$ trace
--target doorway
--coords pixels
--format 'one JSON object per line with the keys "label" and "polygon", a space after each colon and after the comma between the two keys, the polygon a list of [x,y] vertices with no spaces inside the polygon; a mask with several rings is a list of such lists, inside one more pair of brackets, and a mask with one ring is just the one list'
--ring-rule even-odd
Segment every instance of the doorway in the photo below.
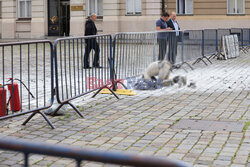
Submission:
{"label": "doorway", "polygon": [[51,36],[69,36],[70,32],[70,1],[68,0],[48,0],[48,35]]}

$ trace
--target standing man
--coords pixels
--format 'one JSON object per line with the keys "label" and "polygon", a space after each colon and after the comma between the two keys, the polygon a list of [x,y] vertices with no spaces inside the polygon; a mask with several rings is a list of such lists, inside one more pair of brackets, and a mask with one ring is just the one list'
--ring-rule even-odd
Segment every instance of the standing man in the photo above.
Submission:
{"label": "standing man", "polygon": [[[91,67],[89,65],[89,55],[92,49],[96,50],[95,51],[95,55],[94,58],[93,67],[100,68],[99,61],[99,53],[100,51],[98,41],[97,43],[96,38],[88,38],[90,39],[85,39],[86,46],[85,47],[84,64],[84,69],[90,69]],[[86,21],[85,28],[85,36],[94,35],[98,34],[97,33],[97,29],[94,22],[97,20],[97,15],[95,14],[91,14],[90,18]]]}
{"label": "standing man", "polygon": [[[175,64],[176,60],[177,52],[177,45],[179,34],[179,32],[173,32],[168,35],[170,35],[169,38],[169,47],[168,60],[173,64]],[[176,14],[175,12],[171,12],[170,18],[167,22],[168,27],[172,28],[174,30],[180,30],[180,28],[178,22],[176,20]]]}
{"label": "standing man", "polygon": [[167,32],[164,32],[167,30],[171,30],[171,28],[168,28],[168,26],[166,22],[168,19],[169,18],[169,14],[166,12],[164,13],[162,13],[161,17],[158,21],[157,19],[156,26],[156,30],[159,31],[164,31],[162,32],[158,32],[157,35],[157,39],[159,46],[159,53],[158,60],[160,61],[164,59],[165,57],[166,52],[167,48],[167,40],[168,36]]}

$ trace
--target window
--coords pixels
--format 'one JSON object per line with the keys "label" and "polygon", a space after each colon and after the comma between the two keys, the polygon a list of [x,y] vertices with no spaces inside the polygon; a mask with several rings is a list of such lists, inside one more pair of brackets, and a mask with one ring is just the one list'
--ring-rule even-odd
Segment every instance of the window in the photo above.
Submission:
{"label": "window", "polygon": [[90,16],[91,14],[96,13],[98,17],[99,16],[103,16],[103,0],[89,0],[88,2],[89,6],[88,4],[89,10],[88,15]]}
{"label": "window", "polygon": [[179,14],[193,14],[193,0],[177,0],[177,6],[176,10],[177,9],[176,13]]}
{"label": "window", "polygon": [[31,0],[18,0],[18,18],[31,18]]}
{"label": "window", "polygon": [[228,0],[228,14],[244,14],[244,0]]}
{"label": "window", "polygon": [[126,0],[126,13],[129,14],[141,14],[141,3],[142,5],[141,0]]}

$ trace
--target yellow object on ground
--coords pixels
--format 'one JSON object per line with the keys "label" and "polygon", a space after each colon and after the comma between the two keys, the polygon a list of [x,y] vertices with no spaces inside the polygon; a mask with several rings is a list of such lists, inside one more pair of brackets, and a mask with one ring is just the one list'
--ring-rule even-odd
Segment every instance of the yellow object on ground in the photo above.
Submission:
{"label": "yellow object on ground", "polygon": [[[137,94],[131,90],[123,89],[116,89],[118,90],[114,91],[117,95],[126,95],[133,96]],[[104,94],[112,94],[108,89],[104,89],[99,93]]]}

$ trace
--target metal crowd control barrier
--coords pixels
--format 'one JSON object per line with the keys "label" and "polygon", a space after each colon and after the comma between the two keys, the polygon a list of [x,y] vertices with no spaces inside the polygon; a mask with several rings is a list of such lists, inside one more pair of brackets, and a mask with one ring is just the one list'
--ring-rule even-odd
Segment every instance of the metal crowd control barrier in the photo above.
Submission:
{"label": "metal crowd control barrier", "polygon": [[[118,98],[111,88],[106,85],[111,84],[112,74],[111,76],[112,67],[110,64],[110,56],[112,52],[112,39],[111,35],[97,35],[95,36],[74,37],[68,38],[61,38],[56,40],[54,44],[55,69],[56,87],[56,94],[57,100],[60,105],[58,107],[54,112],[56,113],[63,105],[68,104],[82,117],[84,116],[80,112],[70,101],[74,99],[99,89],[99,90],[107,88]],[[98,91],[94,96],[100,92]]]}
{"label": "metal crowd control barrier", "polygon": [[141,74],[145,71],[144,70],[149,64],[155,60],[156,60],[157,51],[156,46],[157,42],[156,33],[154,32],[147,32],[143,33],[121,33],[115,34],[113,42],[113,61],[115,73],[115,80],[119,82],[120,79],[125,79],[129,77],[142,75]]}
{"label": "metal crowd control barrier", "polygon": [[43,110],[48,108],[52,105],[53,101],[53,97],[52,92],[53,86],[53,46],[51,42],[46,40],[41,40],[39,41],[22,42],[8,43],[4,43],[0,44],[0,85],[1,83],[0,92],[0,120],[3,120],[27,114],[32,113],[28,118],[23,124],[24,125],[29,122],[32,117],[37,114],[41,114],[43,117],[52,128],[54,127],[42,111]]}
{"label": "metal crowd control barrier", "polygon": [[[121,81],[128,78],[135,77],[142,75],[146,67],[152,62],[158,60],[164,60],[168,59],[169,54],[176,55],[175,65],[179,67],[184,64],[188,64],[191,69],[192,68],[187,62],[183,61],[183,52],[182,31],[158,31],[156,32],[134,32],[132,33],[128,32],[115,34],[113,44],[113,60],[115,75],[115,85],[122,83]],[[178,36],[175,34],[178,33]],[[127,87],[123,85],[123,87]]]}
{"label": "metal crowd control barrier", "polygon": [[207,59],[209,59],[216,56],[218,52],[218,31],[215,29],[205,29],[203,30],[204,36],[203,34],[204,41],[204,45],[203,49],[204,55],[202,55],[209,58]]}
{"label": "metal crowd control barrier", "polygon": [[250,29],[248,29],[244,28],[246,29],[241,29],[241,35],[242,33],[241,42],[241,48],[244,53],[246,53],[248,51],[250,44]]}
{"label": "metal crowd control barrier", "polygon": [[203,48],[204,44],[203,31],[201,30],[185,30],[183,33],[183,60],[184,62],[188,62],[195,61],[193,64],[200,62],[198,61],[203,61],[206,65],[206,63],[203,59],[204,55],[204,52]]}
{"label": "metal crowd control barrier", "polygon": [[124,165],[128,166],[145,167],[189,167],[190,165],[179,161],[175,161],[166,159],[149,157],[143,156],[131,155],[120,153],[109,152],[99,151],[93,151],[87,150],[71,147],[58,146],[46,144],[26,142],[21,140],[7,139],[0,137],[0,149],[12,151],[20,152],[24,154],[24,166],[27,167],[29,166],[28,159],[29,159],[29,155],[33,154],[53,156],[73,159],[77,161],[77,166],[80,167],[82,161],[89,161],[105,163],[109,164]]}

